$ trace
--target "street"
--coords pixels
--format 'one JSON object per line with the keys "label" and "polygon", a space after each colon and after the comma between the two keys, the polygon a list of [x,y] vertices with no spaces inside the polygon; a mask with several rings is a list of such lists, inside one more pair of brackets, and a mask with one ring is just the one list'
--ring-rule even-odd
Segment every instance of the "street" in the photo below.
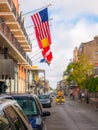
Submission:
{"label": "street", "polygon": [[98,108],[95,108],[89,105],[90,104],[85,104],[80,102],[72,101],[71,99],[67,98],[66,99],[65,104],[55,104],[54,100],[53,103],[53,104],[51,108],[45,108],[45,110],[49,110],[51,112],[51,116],[47,117],[46,118],[47,129],[50,130],[98,130]]}

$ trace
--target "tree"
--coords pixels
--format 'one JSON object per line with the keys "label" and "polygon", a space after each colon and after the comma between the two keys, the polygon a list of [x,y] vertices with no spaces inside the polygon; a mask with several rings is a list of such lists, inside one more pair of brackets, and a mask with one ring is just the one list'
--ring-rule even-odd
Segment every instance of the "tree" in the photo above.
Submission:
{"label": "tree", "polygon": [[69,85],[72,80],[74,80],[72,74],[73,66],[73,62],[70,62],[68,66],[67,67],[67,68],[64,73],[66,73],[67,77],[66,81],[68,85]]}
{"label": "tree", "polygon": [[77,62],[73,62],[68,65],[66,70],[66,74],[68,74],[67,82],[70,83],[71,81],[75,81],[80,88],[80,89],[84,89],[85,87],[86,81],[91,74],[92,74],[93,66],[84,55],[80,55],[82,56],[79,56],[79,61]]}
{"label": "tree", "polygon": [[87,81],[87,85],[86,86],[89,92],[98,92],[98,77],[95,78],[93,77]]}

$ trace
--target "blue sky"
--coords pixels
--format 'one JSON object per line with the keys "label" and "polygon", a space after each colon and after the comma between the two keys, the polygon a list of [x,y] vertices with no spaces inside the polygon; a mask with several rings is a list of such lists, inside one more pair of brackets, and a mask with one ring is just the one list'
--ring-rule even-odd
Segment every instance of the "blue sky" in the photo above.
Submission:
{"label": "blue sky", "polygon": [[[36,46],[37,47],[33,47],[32,53],[29,54],[30,57],[33,57],[32,60],[34,64],[39,66],[39,68],[45,69],[46,73],[46,79],[48,79],[50,83],[50,86],[54,88],[56,87],[58,80],[59,82],[62,78],[63,72],[66,68],[68,64],[73,57],[73,50],[76,46],[79,47],[79,45],[83,42],[87,42],[93,40],[96,35],[98,35],[98,0],[85,0],[87,1],[81,0],[45,0],[19,0],[20,6],[20,8],[23,13],[24,14],[30,11],[32,11],[33,12],[29,14],[24,16],[25,20],[25,25],[26,27],[32,25],[33,25],[33,23],[31,19],[31,15],[36,12],[35,11],[35,10],[41,8],[50,4],[52,4],[52,5],[48,7],[49,20],[50,18],[54,19],[49,21],[51,33],[52,41],[51,50],[53,53],[53,59],[50,66],[47,66],[49,65],[43,63],[39,63],[39,62],[42,57],[40,50],[36,41],[35,34],[33,34],[30,36],[29,37],[32,41],[32,46]],[[32,33],[34,32],[33,27],[29,28],[26,30],[28,34]]]}

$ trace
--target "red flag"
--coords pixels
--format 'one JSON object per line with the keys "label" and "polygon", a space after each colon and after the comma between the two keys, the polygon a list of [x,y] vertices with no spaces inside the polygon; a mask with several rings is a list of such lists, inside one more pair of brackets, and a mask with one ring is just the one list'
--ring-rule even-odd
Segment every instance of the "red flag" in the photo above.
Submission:
{"label": "red flag", "polygon": [[50,63],[53,57],[52,54],[51,50],[50,52],[50,47],[45,47],[47,48],[43,48],[42,53],[43,57],[45,58],[48,63]]}
{"label": "red flag", "polygon": [[53,56],[51,51],[49,51],[45,58],[50,65],[51,59],[52,61]]}
{"label": "red flag", "polygon": [[34,23],[35,32],[38,43],[40,48],[44,48],[48,46],[50,46],[51,42],[50,30],[48,20],[48,12],[46,7],[45,9],[37,13],[32,16],[31,17]]}
{"label": "red flag", "polygon": [[47,52],[50,51],[50,46],[49,46],[47,47],[46,47],[42,49],[42,53],[43,57],[45,57]]}

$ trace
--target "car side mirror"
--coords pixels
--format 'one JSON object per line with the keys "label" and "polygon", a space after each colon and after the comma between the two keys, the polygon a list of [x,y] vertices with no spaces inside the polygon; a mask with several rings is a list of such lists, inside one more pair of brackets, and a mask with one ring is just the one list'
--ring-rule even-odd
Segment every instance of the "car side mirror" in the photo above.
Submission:
{"label": "car side mirror", "polygon": [[52,114],[48,111],[43,111],[43,116],[42,114],[43,117],[48,116],[50,116]]}

